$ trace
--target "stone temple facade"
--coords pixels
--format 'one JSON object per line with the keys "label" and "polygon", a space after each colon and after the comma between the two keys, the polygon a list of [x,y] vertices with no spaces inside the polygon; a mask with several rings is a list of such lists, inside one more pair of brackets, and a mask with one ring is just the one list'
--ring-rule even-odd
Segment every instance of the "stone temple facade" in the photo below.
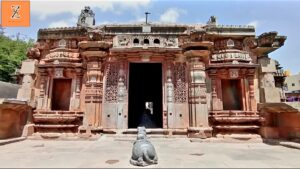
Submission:
{"label": "stone temple facade", "polygon": [[[148,131],[166,134],[186,134],[187,136],[204,138],[229,134],[249,134],[258,135],[264,119],[257,108],[260,103],[273,103],[280,102],[284,96],[281,88],[283,84],[276,84],[274,76],[277,71],[275,61],[267,55],[285,44],[286,36],[280,36],[275,32],[269,32],[256,36],[254,26],[219,25],[215,17],[211,17],[207,23],[190,25],[178,24],[111,24],[95,26],[94,14],[87,6],[79,16],[77,27],[51,28],[39,29],[36,45],[28,51],[28,59],[23,62],[20,72],[22,77],[22,86],[19,91],[18,98],[26,99],[34,109],[31,122],[34,133],[71,133],[75,134],[86,133],[131,133],[140,125],[142,115],[145,111],[145,103],[150,101],[151,109],[151,120],[155,125]],[[281,76],[276,78],[285,78]]]}

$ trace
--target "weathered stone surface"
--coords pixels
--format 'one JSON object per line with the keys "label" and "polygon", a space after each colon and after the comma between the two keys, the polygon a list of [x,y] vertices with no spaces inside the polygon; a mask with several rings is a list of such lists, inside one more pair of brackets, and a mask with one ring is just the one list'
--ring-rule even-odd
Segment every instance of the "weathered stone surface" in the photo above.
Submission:
{"label": "weathered stone surface", "polygon": [[28,117],[29,119],[31,114],[31,109],[27,104],[27,103],[23,101],[13,100],[9,100],[1,99],[0,102],[0,139],[5,139],[15,137],[19,137],[22,135],[23,129],[25,125],[28,121]]}
{"label": "weathered stone surface", "polygon": [[35,74],[36,72],[36,68],[37,60],[26,60],[22,62],[22,65],[20,71],[21,74]]}

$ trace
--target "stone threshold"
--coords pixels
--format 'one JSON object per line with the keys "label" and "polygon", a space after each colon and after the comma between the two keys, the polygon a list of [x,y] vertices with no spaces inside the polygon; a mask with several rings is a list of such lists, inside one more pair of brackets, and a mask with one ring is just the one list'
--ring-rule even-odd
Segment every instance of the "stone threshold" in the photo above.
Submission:
{"label": "stone threshold", "polygon": [[18,137],[16,138],[12,138],[0,140],[0,146],[8,144],[17,142],[21,141],[26,140],[26,137]]}

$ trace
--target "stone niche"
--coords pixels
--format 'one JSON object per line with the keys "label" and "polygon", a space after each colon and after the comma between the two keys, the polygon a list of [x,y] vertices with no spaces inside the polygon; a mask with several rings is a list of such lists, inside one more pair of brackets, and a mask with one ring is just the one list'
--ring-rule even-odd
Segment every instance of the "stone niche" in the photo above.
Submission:
{"label": "stone niche", "polygon": [[24,127],[30,118],[31,114],[31,108],[32,107],[28,106],[27,102],[15,100],[11,100],[4,99],[0,100],[0,139],[4,139],[16,137],[20,137],[22,134]]}

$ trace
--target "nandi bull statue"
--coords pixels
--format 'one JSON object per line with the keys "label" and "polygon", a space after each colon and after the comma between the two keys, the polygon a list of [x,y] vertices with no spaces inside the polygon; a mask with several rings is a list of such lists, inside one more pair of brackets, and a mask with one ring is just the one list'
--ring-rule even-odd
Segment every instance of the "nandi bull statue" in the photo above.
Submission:
{"label": "nandi bull statue", "polygon": [[157,164],[158,159],[156,153],[154,146],[151,143],[147,138],[146,133],[146,128],[144,127],[138,127],[138,129],[137,140],[134,142],[132,151],[132,155],[130,161],[130,162],[132,165],[141,166],[145,166],[153,164]]}

